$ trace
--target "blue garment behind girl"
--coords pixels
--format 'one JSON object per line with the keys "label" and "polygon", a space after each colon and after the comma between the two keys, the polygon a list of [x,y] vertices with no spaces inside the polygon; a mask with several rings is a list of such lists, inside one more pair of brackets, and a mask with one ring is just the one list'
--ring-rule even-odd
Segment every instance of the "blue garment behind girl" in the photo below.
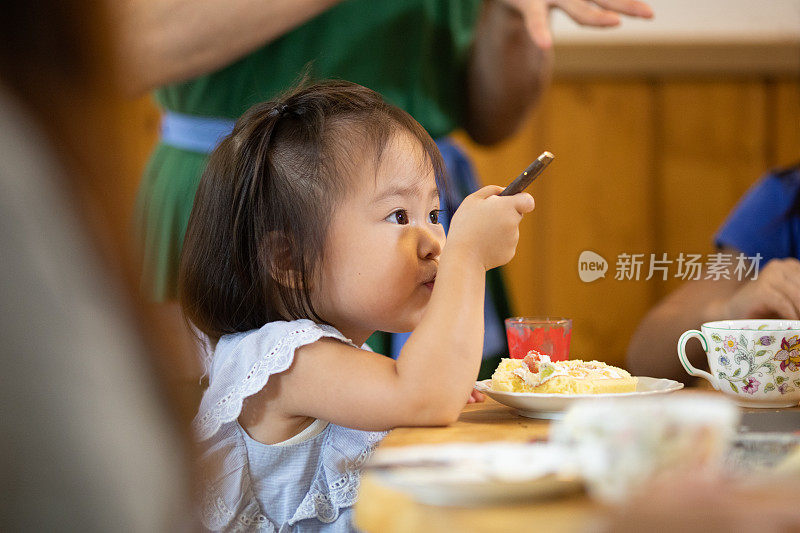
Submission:
{"label": "blue garment behind girl", "polygon": [[749,256],[761,255],[761,266],[772,259],[792,257],[800,260],[800,163],[790,167],[770,172],[763,177],[744,195],[715,236],[714,241],[717,247],[730,247],[742,252]]}

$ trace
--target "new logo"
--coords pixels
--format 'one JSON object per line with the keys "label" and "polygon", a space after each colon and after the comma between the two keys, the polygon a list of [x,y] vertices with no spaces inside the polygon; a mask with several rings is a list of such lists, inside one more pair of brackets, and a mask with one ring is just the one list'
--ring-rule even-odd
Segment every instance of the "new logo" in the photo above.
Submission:
{"label": "new logo", "polygon": [[581,280],[586,283],[595,281],[600,278],[604,278],[608,268],[608,262],[601,256],[593,251],[586,250],[580,253],[578,261],[578,273]]}

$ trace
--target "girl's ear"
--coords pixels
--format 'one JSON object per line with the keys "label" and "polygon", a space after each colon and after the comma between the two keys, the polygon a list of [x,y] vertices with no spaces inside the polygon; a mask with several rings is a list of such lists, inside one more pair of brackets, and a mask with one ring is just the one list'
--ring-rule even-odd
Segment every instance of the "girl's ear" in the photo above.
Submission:
{"label": "girl's ear", "polygon": [[262,242],[261,253],[265,254],[265,262],[269,267],[270,276],[279,284],[285,287],[295,290],[302,289],[303,284],[300,274],[293,262],[290,243],[286,235],[278,231],[270,231],[265,237]]}

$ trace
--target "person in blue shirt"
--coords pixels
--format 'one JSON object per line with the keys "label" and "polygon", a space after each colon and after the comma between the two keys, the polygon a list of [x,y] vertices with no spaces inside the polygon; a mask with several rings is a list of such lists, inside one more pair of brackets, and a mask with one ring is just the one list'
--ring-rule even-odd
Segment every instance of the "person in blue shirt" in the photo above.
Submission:
{"label": "person in blue shirt", "polygon": [[[640,323],[629,344],[627,356],[627,367],[633,374],[664,377],[686,381],[689,377],[681,366],[676,353],[676,341],[685,330],[698,328],[704,322],[727,319],[762,318],[800,319],[800,162],[792,166],[767,173],[743,196],[714,237],[715,244],[720,252],[733,255],[734,264],[739,253],[758,262],[748,276],[730,276],[731,279],[701,279],[689,281],[657,304]],[[705,366],[705,356],[698,343],[689,343],[686,348],[690,361],[698,367]]]}

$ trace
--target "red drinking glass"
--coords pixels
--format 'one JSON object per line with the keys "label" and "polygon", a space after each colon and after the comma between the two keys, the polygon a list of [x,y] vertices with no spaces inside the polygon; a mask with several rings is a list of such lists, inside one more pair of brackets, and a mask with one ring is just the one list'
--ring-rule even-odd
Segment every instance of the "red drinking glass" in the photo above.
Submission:
{"label": "red drinking glass", "polygon": [[558,317],[513,317],[505,320],[505,325],[510,357],[521,360],[531,350],[536,350],[540,353],[549,355],[552,361],[563,361],[569,359],[569,346],[571,338],[572,319]]}

